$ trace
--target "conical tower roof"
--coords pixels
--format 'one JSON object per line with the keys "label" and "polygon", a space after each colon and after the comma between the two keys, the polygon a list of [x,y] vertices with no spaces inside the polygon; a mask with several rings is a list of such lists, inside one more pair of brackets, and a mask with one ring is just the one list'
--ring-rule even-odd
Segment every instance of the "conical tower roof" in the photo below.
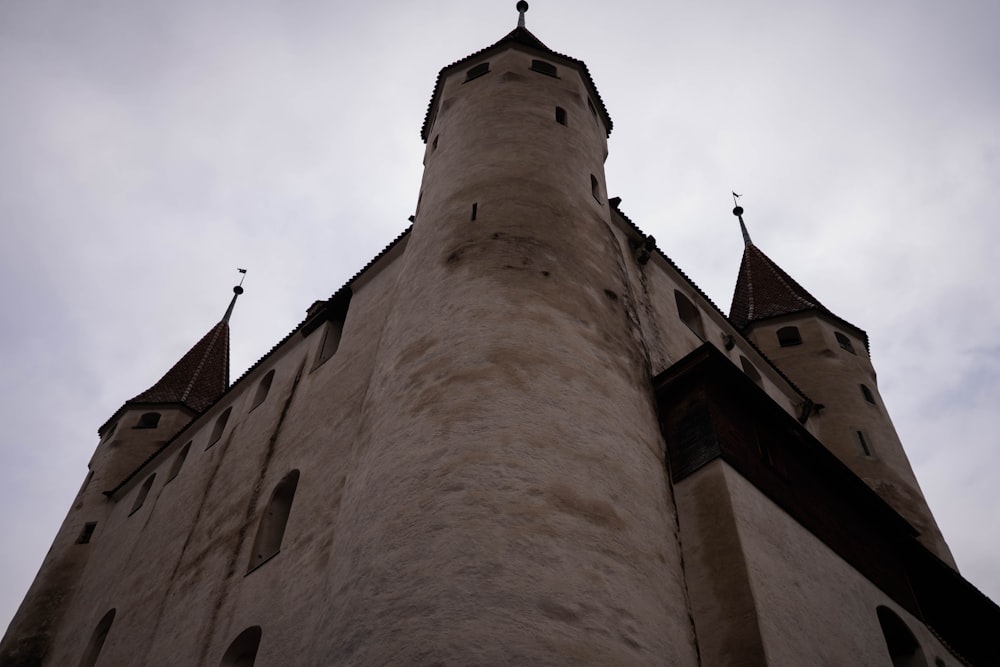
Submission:
{"label": "conical tower roof", "polygon": [[127,401],[97,431],[101,433],[125,410],[131,406],[149,404],[170,404],[192,411],[196,414],[203,412],[222,396],[229,387],[230,353],[230,337],[229,320],[238,297],[244,291],[240,285],[233,288],[234,294],[222,319],[216,324],[151,387]]}
{"label": "conical tower roof", "polygon": [[866,350],[869,345],[868,335],[864,330],[834,314],[771,259],[752,242],[742,217],[743,209],[737,204],[733,212],[739,219],[745,246],[728,318],[738,330],[744,331],[752,323],[774,317],[808,311],[816,311],[853,330],[864,340]]}
{"label": "conical tower roof", "polygon": [[178,403],[200,413],[217,400],[229,387],[229,326],[227,317],[216,324],[153,386],[131,399],[128,403]]}
{"label": "conical tower roof", "polygon": [[814,309],[832,315],[819,301],[751,242],[747,242],[741,264],[730,311],[730,319],[737,328],[742,330],[752,322],[778,316]]}

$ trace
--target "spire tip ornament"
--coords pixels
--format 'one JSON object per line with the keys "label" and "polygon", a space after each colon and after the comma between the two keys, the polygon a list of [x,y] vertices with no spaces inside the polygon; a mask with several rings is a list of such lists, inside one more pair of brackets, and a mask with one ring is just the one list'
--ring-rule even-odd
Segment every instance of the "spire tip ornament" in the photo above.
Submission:
{"label": "spire tip ornament", "polygon": [[746,246],[752,245],[752,242],[745,224],[742,217],[744,210],[742,206],[740,206],[738,199],[743,196],[734,192],[732,192],[734,203],[733,215],[737,217],[739,221],[744,241]]}
{"label": "spire tip ornament", "polygon": [[528,2],[524,0],[519,0],[516,5],[516,8],[519,13],[518,23],[518,27],[525,28],[525,14],[529,8]]}

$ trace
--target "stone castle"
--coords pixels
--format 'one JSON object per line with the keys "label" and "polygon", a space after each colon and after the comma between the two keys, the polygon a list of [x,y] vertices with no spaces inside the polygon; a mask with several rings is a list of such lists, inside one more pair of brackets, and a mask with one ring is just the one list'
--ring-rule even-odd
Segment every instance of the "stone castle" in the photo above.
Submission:
{"label": "stone castle", "polygon": [[225,315],[152,387],[129,400],[105,422],[81,489],[0,647],[1,665],[923,665],[1000,665],[1000,609],[958,574],[878,392],[866,332],[833,313],[756,247],[748,234],[728,317],[607,196],[604,167],[612,121],[584,62],[549,49],[523,25],[527,3],[519,2],[519,26],[495,43],[440,70],[421,133],[426,146],[423,179],[413,224],[328,299],[314,303],[301,323],[234,383],[229,382],[229,318],[240,287]]}

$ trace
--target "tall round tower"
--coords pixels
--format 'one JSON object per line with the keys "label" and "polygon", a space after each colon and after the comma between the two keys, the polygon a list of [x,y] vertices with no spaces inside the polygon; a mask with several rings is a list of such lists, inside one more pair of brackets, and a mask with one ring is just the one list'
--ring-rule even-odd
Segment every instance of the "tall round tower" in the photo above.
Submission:
{"label": "tall round tower", "polygon": [[867,333],[833,314],[752,243],[742,219],[742,208],[738,206],[733,213],[739,216],[745,242],[745,249],[730,315],[734,323],[787,375],[815,402],[811,423],[820,441],[874,490],[918,531],[920,541],[937,556],[955,568],[955,562],[931,512],[878,390],[875,371],[869,355]]}
{"label": "tall round tower", "polygon": [[367,440],[358,444],[354,470],[347,476],[334,548],[329,628],[348,628],[346,635],[330,637],[333,661],[357,664],[568,664],[694,664],[695,656],[683,589],[675,517],[664,470],[664,448],[654,410],[648,360],[629,310],[622,253],[611,231],[603,168],[611,121],[583,62],[552,52],[523,26],[523,2],[520,26],[493,45],[441,70],[422,131],[427,147],[418,211],[400,263],[393,307],[382,332],[364,409]]}

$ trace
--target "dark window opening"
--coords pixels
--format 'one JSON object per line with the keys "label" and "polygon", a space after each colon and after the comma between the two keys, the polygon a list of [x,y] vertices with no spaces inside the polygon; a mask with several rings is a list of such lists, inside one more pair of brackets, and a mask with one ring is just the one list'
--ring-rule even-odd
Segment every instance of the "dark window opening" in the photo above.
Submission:
{"label": "dark window opening", "polygon": [[339,343],[342,335],[342,323],[337,321],[332,321],[327,323],[324,333],[324,337],[320,349],[317,354],[314,364],[311,370],[315,370],[335,354],[339,347]]}
{"label": "dark window opening", "polygon": [[557,77],[557,67],[543,60],[533,59],[531,65],[531,70],[553,77]]}
{"label": "dark window opening", "polygon": [[927,663],[917,639],[898,615],[885,606],[879,606],[876,610],[878,619],[893,667],[913,667],[926,665]]}
{"label": "dark window opening", "polygon": [[110,609],[101,619],[98,623],[93,633],[80,662],[80,667],[92,667],[96,664],[104,644],[111,628],[116,613],[116,609]]}
{"label": "dark window opening", "polygon": [[469,69],[466,74],[466,82],[473,80],[486,74],[490,71],[489,66],[489,61],[481,63]]}
{"label": "dark window opening", "polygon": [[747,376],[756,384],[762,386],[762,379],[759,372],[748,359],[747,359],[741,355],[740,358],[742,369]]}
{"label": "dark window opening", "polygon": [[191,447],[192,443],[189,441],[176,456],[174,460],[165,483],[170,481],[178,475],[185,461]]}
{"label": "dark window opening", "polygon": [[689,299],[679,292],[675,290],[675,301],[679,317],[688,327],[702,339],[705,338],[704,328],[700,312]]}
{"label": "dark window opening", "polygon": [[555,112],[555,118],[557,122],[565,126],[567,125],[567,121],[566,110],[561,107],[556,107]]}
{"label": "dark window opening", "polygon": [[471,216],[471,220],[474,221],[478,218],[477,217],[478,203],[473,203],[472,205]]}
{"label": "dark window opening", "polygon": [[93,534],[96,528],[97,522],[86,522],[77,540],[76,544],[88,544],[91,540]]}
{"label": "dark window opening", "polygon": [[436,151],[437,147],[438,149],[439,136],[440,135],[436,135],[433,140],[432,145],[432,151]]}
{"label": "dark window opening", "polygon": [[264,376],[258,384],[253,401],[250,408],[251,411],[263,403],[269,392],[273,379],[275,371],[272,369]]}
{"label": "dark window opening", "polygon": [[596,201],[600,202],[601,201],[599,188],[599,184],[597,179],[592,173],[590,177],[591,183],[591,189],[592,195]]}
{"label": "dark window opening", "polygon": [[862,394],[865,400],[872,405],[877,405],[872,391],[865,385],[861,384],[860,386]]}
{"label": "dark window opening", "polygon": [[310,371],[314,371],[322,365],[337,352],[343,333],[351,298],[350,290],[344,290],[334,295],[327,303],[324,315],[325,323],[322,341]]}
{"label": "dark window opening", "polygon": [[856,433],[860,448],[864,456],[868,458],[872,458],[872,452],[868,443],[862,431],[858,430]]}
{"label": "dark window opening", "polygon": [[242,632],[233,641],[227,649],[220,663],[221,667],[250,667],[254,665],[262,634],[260,626],[252,626]]}
{"label": "dark window opening", "polygon": [[213,428],[209,441],[206,447],[208,449],[221,439],[231,413],[233,407],[229,407],[218,417]]}
{"label": "dark window opening", "polygon": [[149,413],[145,413],[141,415],[135,428],[144,429],[153,429],[157,427],[161,416],[160,413],[151,412]]}
{"label": "dark window opening", "polygon": [[835,337],[840,347],[845,350],[852,354],[856,354],[852,343],[850,339],[845,335],[840,332],[835,332]]}
{"label": "dark window opening", "polygon": [[138,492],[136,498],[130,511],[130,515],[135,513],[139,509],[141,508],[147,497],[157,474],[154,473],[147,478]]}
{"label": "dark window opening", "polygon": [[780,347],[786,347],[799,345],[803,342],[798,327],[792,326],[787,326],[777,330],[776,334]]}
{"label": "dark window opening", "polygon": [[266,507],[261,517],[256,537],[254,542],[249,565],[248,572],[253,570],[271,558],[279,552],[299,478],[299,470],[292,470],[276,486]]}

